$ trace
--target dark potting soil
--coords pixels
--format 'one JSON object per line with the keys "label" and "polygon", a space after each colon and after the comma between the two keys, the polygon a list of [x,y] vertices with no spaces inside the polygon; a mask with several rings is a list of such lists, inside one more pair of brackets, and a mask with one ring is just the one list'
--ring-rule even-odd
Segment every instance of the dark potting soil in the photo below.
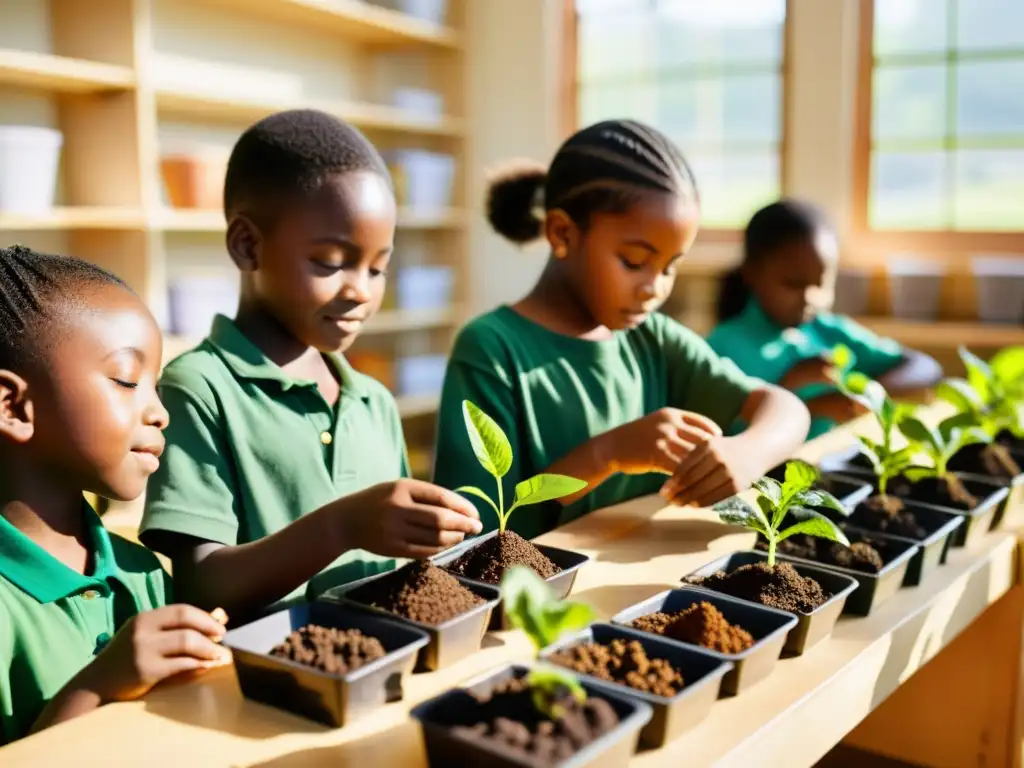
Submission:
{"label": "dark potting soil", "polygon": [[395,614],[407,619],[430,625],[439,625],[468,611],[485,601],[466,588],[444,570],[426,561],[412,561],[388,575],[372,581],[350,593],[350,598]]}
{"label": "dark potting soil", "polygon": [[961,449],[949,462],[949,467],[952,471],[983,475],[990,477],[1009,480],[1014,478],[1021,474],[1022,470],[1007,446],[997,443],[987,445],[975,444]]}
{"label": "dark potting soil", "polygon": [[282,657],[331,674],[344,675],[386,655],[385,649],[378,639],[365,635],[358,629],[345,630],[312,625],[307,625],[291,633],[286,639],[271,650],[270,655]]}
{"label": "dark potting soil", "polygon": [[530,566],[541,578],[546,579],[559,573],[561,569],[557,566],[529,541],[512,531],[504,531],[468,551],[446,567],[448,571],[465,577],[498,585],[505,570],[514,566],[521,565]]}
{"label": "dark potting soil", "polygon": [[1003,430],[996,438],[996,442],[1009,448],[1012,450],[1024,450],[1024,438],[1015,437],[1009,430]]}
{"label": "dark potting soil", "polygon": [[[842,544],[799,533],[777,544],[778,553],[800,558],[857,570],[869,573],[877,573],[884,567],[884,558],[874,544],[863,541],[854,541],[849,548]],[[767,551],[767,542],[760,538],[756,545],[758,549]]]}
{"label": "dark potting soil", "polygon": [[826,602],[832,595],[824,590],[819,583],[810,578],[801,576],[789,563],[778,563],[769,567],[766,561],[742,566],[728,573],[721,571],[695,581],[701,586],[736,597],[757,602],[763,605],[791,612],[809,613]]}
{"label": "dark potting soil", "polygon": [[849,519],[850,524],[864,529],[916,539],[925,539],[928,534],[927,530],[919,524],[912,511],[905,509],[902,501],[894,495],[874,495],[862,503]]}
{"label": "dark potting soil", "polygon": [[596,643],[582,643],[560,651],[549,657],[548,661],[597,678],[627,685],[639,691],[667,698],[675,696],[685,686],[681,672],[664,659],[649,657],[640,642],[633,640],[616,639],[606,644]]}
{"label": "dark potting soil", "polygon": [[582,705],[567,691],[558,700],[563,715],[557,720],[552,720],[538,711],[533,703],[529,686],[524,677],[500,683],[489,695],[476,697],[479,704],[474,710],[474,725],[454,726],[453,731],[468,741],[485,742],[512,757],[530,760],[533,764],[554,765],[571,757],[577,752],[618,725],[619,719],[613,708],[603,699],[591,697]]}
{"label": "dark potting soil", "polygon": [[972,510],[978,506],[979,500],[969,492],[960,479],[953,475],[948,475],[942,478],[926,478],[913,483],[903,477],[895,478],[891,483],[891,493],[901,498],[966,511]]}
{"label": "dark potting soil", "polygon": [[730,624],[715,606],[707,602],[695,603],[685,610],[676,612],[658,612],[642,616],[634,620],[631,626],[638,630],[661,635],[673,639],[700,646],[723,653],[734,654],[739,653],[751,647],[755,641],[751,634],[739,626]]}

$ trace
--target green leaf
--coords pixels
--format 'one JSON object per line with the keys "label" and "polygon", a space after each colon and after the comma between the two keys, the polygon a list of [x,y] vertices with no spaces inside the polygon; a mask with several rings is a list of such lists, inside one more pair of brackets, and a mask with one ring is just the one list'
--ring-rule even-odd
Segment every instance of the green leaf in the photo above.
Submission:
{"label": "green leaf", "polygon": [[904,468],[913,464],[915,456],[913,447],[908,446],[885,457],[882,461],[882,468],[892,474],[897,474]]}
{"label": "green leaf", "polygon": [[760,509],[756,509],[744,500],[737,497],[732,497],[716,504],[712,508],[719,516],[720,520],[729,525],[739,526],[765,534],[767,533],[767,526],[764,520],[764,515]]}
{"label": "green leaf", "polygon": [[516,484],[514,503],[512,509],[520,506],[536,504],[571,495],[581,490],[587,486],[586,482],[564,475],[548,473],[542,473]]}
{"label": "green leaf", "polygon": [[768,497],[761,495],[756,497],[757,509],[760,514],[760,520],[766,532],[774,531],[777,526],[777,518],[783,516],[785,512],[784,508],[774,505]]}
{"label": "green leaf", "polygon": [[902,420],[899,424],[900,431],[910,440],[920,444],[930,452],[940,451],[945,447],[945,442],[938,430],[915,417],[910,417]]}
{"label": "green leaf", "polygon": [[885,402],[888,398],[885,389],[881,384],[858,372],[852,372],[840,378],[839,388],[846,396],[859,402],[866,407],[879,418]]}
{"label": "green leaf", "polygon": [[488,503],[495,512],[500,518],[500,513],[496,504],[487,494],[477,487],[471,486],[463,486],[455,489],[455,492],[475,496],[482,499]]}
{"label": "green leaf", "polygon": [[561,719],[564,715],[562,708],[557,702],[563,690],[569,693],[581,704],[586,702],[587,698],[585,690],[574,675],[566,671],[547,665],[534,667],[528,674],[527,680],[531,689],[531,698],[535,708],[550,719],[555,720]]}
{"label": "green leaf", "polygon": [[861,444],[861,452],[870,462],[875,473],[879,475],[882,470],[882,463],[880,455],[881,451],[881,446],[875,443],[868,438],[861,435],[856,435],[856,437]]}
{"label": "green leaf", "polygon": [[837,524],[820,513],[810,510],[795,507],[791,512],[796,516],[801,516],[803,519],[779,533],[778,541],[782,541],[796,534],[805,534],[834,541],[849,546],[849,541]]}
{"label": "green leaf", "polygon": [[831,360],[833,365],[842,371],[848,369],[853,363],[853,353],[846,345],[838,344],[831,350]]}
{"label": "green leaf", "polygon": [[936,388],[936,396],[948,403],[961,412],[978,412],[984,409],[985,405],[977,393],[971,386],[965,378],[948,378],[939,383]]}
{"label": "green leaf", "polygon": [[937,469],[933,467],[913,467],[903,471],[903,476],[908,480],[913,483],[919,482],[925,479],[937,477],[939,473]]}
{"label": "green leaf", "polygon": [[770,477],[763,477],[753,482],[752,487],[762,496],[767,498],[771,503],[773,509],[776,508],[782,499],[782,485]]}
{"label": "green leaf", "polygon": [[948,449],[949,458],[955,455],[959,450],[970,445],[992,443],[992,437],[983,429],[979,427],[969,427],[967,428],[955,428],[951,431],[950,442]]}
{"label": "green leaf", "polygon": [[784,484],[782,489],[784,498],[788,493],[791,495],[811,488],[818,479],[820,475],[817,469],[807,462],[800,460],[792,460],[786,463]]}
{"label": "green leaf", "polygon": [[982,402],[990,404],[992,397],[992,372],[987,363],[960,345],[958,352],[967,372],[967,380]]}
{"label": "green leaf", "polygon": [[822,490],[812,490],[798,493],[792,501],[802,507],[813,508],[823,508],[831,510],[847,518],[851,514],[851,510],[845,506],[832,494]]}
{"label": "green leaf", "polygon": [[989,365],[992,373],[998,380],[1007,384],[1024,381],[1024,346],[1018,345],[1002,349],[991,358]]}
{"label": "green leaf", "polygon": [[558,600],[545,582],[530,567],[516,566],[505,571],[501,583],[501,589],[506,613],[512,626],[524,631],[538,650],[555,642],[564,634],[584,628],[595,620],[596,614],[588,604]]}
{"label": "green leaf", "polygon": [[463,400],[464,420],[473,450],[480,464],[494,477],[501,478],[509,471],[513,458],[512,448],[505,434],[495,421],[469,400]]}

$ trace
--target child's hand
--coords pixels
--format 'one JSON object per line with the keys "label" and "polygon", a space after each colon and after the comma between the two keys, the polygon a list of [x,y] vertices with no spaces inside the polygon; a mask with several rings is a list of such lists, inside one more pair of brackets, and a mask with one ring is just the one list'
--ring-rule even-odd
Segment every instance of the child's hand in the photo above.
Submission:
{"label": "child's hand", "polygon": [[607,463],[612,471],[628,474],[644,474],[650,472],[672,474],[678,464],[697,447],[723,434],[717,423],[702,415],[674,408],[663,408],[642,418],[618,427],[602,436],[603,452]]}
{"label": "child's hand", "polygon": [[343,543],[346,548],[360,548],[386,557],[419,558],[428,557],[461,542],[465,536],[479,534],[482,528],[476,508],[471,502],[458,494],[433,484],[413,479],[401,479],[397,481],[377,485],[338,501],[338,518]]}
{"label": "child's hand", "polygon": [[178,674],[208,669],[231,661],[231,652],[217,644],[223,636],[226,617],[220,609],[211,614],[189,605],[177,604],[138,614],[121,627],[109,644],[84,671],[89,688],[97,693],[102,702],[124,701],[136,699],[144,695],[159,682]]}
{"label": "child's hand", "polygon": [[801,361],[788,370],[778,385],[790,391],[796,391],[813,384],[834,384],[834,366],[830,360],[822,357],[816,357]]}
{"label": "child's hand", "polygon": [[756,452],[752,452],[750,446],[737,437],[719,437],[698,446],[676,466],[674,474],[663,486],[660,494],[674,505],[706,507],[745,491],[761,474],[756,465],[757,459]]}
{"label": "child's hand", "polygon": [[840,423],[845,423],[869,412],[865,406],[839,392],[834,392],[813,398],[806,403],[808,409],[812,416],[828,418]]}

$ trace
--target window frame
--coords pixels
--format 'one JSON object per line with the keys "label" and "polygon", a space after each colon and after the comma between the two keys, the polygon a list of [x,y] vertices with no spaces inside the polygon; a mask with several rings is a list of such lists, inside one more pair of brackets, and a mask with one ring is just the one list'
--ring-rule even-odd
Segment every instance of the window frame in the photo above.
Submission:
{"label": "window frame", "polygon": [[855,93],[852,169],[853,190],[850,203],[851,239],[855,248],[881,253],[903,251],[911,251],[924,257],[937,257],[941,254],[958,256],[986,251],[1024,254],[1024,225],[1020,231],[1002,232],[945,229],[925,230],[900,229],[876,230],[871,228],[869,212],[871,184],[872,148],[873,91],[875,66],[874,43],[874,21],[876,0],[859,0],[857,79]]}
{"label": "window frame", "polygon": [[[562,76],[559,91],[561,100],[559,122],[562,141],[579,129],[579,75],[578,42],[579,16],[575,0],[563,0],[562,60],[561,64]],[[785,17],[783,25],[782,55],[780,64],[781,112],[781,131],[778,146],[780,196],[786,196],[788,188],[788,175],[791,66],[792,12],[793,0],[785,0]],[[731,228],[701,228],[696,243],[716,243],[737,244],[742,242],[744,226]]]}

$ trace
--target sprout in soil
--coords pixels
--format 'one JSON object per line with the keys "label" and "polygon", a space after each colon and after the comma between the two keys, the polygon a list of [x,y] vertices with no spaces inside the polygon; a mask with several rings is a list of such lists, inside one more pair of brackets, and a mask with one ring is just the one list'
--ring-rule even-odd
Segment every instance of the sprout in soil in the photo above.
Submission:
{"label": "sprout in soil", "polygon": [[929,466],[914,466],[904,470],[903,475],[913,483],[928,478],[934,478],[948,482],[952,476],[948,469],[948,463],[960,450],[968,445],[991,442],[992,436],[980,427],[961,426],[961,416],[957,414],[943,421],[936,428],[913,416],[906,416],[900,422],[899,429],[911,442],[913,448],[927,456]]}
{"label": "sprout in soil", "polygon": [[936,391],[937,396],[953,405],[959,412],[958,427],[978,427],[994,438],[1005,429],[1017,437],[1024,437],[1024,346],[1004,348],[987,363],[963,347],[958,348],[959,354],[967,372],[967,378],[951,378],[941,382]]}
{"label": "sprout in soil", "polygon": [[[744,527],[763,535],[767,542],[767,562],[769,566],[775,566],[775,552],[778,543],[796,534],[804,534],[835,541],[849,547],[849,542],[842,530],[830,519],[814,509],[819,508],[830,509],[845,517],[850,513],[831,493],[811,488],[819,477],[818,470],[805,462],[793,460],[786,464],[785,481],[781,484],[766,476],[752,485],[758,494],[756,507],[736,498],[725,501],[714,507],[723,522]],[[779,529],[788,515],[798,521],[783,530]]]}
{"label": "sprout in soil", "polygon": [[844,376],[839,383],[840,389],[848,396],[865,406],[874,416],[880,428],[882,441],[876,442],[862,435],[856,435],[862,452],[870,462],[877,479],[879,493],[885,497],[889,480],[898,476],[913,463],[914,449],[911,445],[897,450],[893,446],[893,440],[898,431],[899,422],[914,411],[912,406],[895,402],[890,398],[882,385],[859,373],[851,373]]}
{"label": "sprout in soil", "polygon": [[[557,641],[565,634],[585,628],[595,620],[596,614],[588,604],[556,599],[550,588],[531,568],[516,565],[505,572],[500,584],[506,612],[512,626],[525,631],[537,651]],[[585,691],[573,675],[556,667],[536,667],[529,673],[528,680],[534,705],[538,710],[554,720],[560,718],[563,712],[556,702],[566,690],[582,704],[586,699]]]}
{"label": "sprout in soil", "polygon": [[518,483],[515,488],[515,497],[511,506],[505,509],[503,479],[512,466],[513,452],[506,435],[496,422],[471,401],[463,401],[464,420],[475,456],[483,468],[494,477],[497,483],[497,503],[481,489],[473,486],[461,486],[455,491],[481,498],[490,505],[497,515],[500,532],[504,532],[509,518],[514,510],[522,506],[541,503],[577,493],[586,487],[586,482],[563,475],[547,473],[539,474]]}

